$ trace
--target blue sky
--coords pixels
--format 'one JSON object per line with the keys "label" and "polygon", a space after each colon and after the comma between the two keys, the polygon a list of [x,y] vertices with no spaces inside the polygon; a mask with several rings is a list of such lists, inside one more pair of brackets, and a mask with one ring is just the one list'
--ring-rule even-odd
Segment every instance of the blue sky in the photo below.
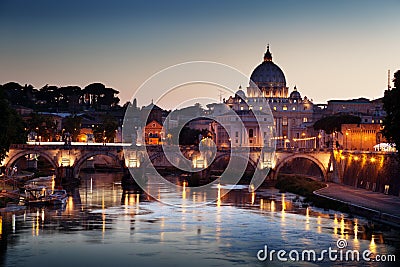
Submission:
{"label": "blue sky", "polygon": [[46,84],[84,86],[92,82],[102,82],[119,90],[122,102],[130,99],[134,91],[151,75],[171,65],[193,60],[209,60],[229,65],[250,76],[251,72],[261,61],[267,43],[270,43],[275,63],[283,69],[290,91],[296,85],[301,93],[319,103],[336,98],[343,99],[364,96],[370,98],[382,97],[387,81],[387,70],[395,71],[400,68],[400,36],[396,34],[400,25],[400,1],[192,1],[52,1],[48,0],[26,1],[15,0],[9,1],[0,0],[0,83],[15,81],[41,87]]}

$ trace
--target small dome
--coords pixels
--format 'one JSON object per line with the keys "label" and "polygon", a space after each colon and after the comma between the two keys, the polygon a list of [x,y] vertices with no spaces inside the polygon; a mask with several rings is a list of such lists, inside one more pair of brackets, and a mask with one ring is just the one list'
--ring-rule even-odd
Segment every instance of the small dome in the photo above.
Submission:
{"label": "small dome", "polygon": [[246,97],[245,93],[242,89],[241,91],[241,87],[239,87],[239,90],[234,94],[236,95],[243,99],[247,98]]}
{"label": "small dome", "polygon": [[290,98],[295,99],[301,99],[301,95],[300,94],[297,90],[296,85],[294,88],[294,92],[293,90],[290,94]]}

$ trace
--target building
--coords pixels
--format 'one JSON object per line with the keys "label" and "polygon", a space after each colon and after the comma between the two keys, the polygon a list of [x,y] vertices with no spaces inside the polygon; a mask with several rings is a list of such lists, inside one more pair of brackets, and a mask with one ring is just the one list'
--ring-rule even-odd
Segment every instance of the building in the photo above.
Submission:
{"label": "building", "polygon": [[145,143],[149,145],[157,145],[162,144],[162,141],[164,137],[164,130],[162,125],[155,120],[153,120],[145,126],[145,132],[144,130],[145,138]]}
{"label": "building", "polygon": [[351,150],[372,151],[374,150],[374,146],[381,143],[386,143],[386,140],[383,136],[381,131],[383,127],[379,124],[371,123],[359,124],[342,124],[340,133],[339,134],[339,142],[343,149]]}
{"label": "building", "polygon": [[[247,88],[247,95],[240,86],[234,97],[233,95],[223,102],[237,112],[239,117],[246,120],[245,127],[242,131],[247,131],[245,135],[235,127],[233,122],[230,132],[226,134],[234,137],[233,146],[238,139],[238,145],[260,146],[268,142],[264,139],[265,133],[257,130],[257,121],[251,113],[264,116],[267,121],[268,113],[263,110],[266,101],[272,111],[274,120],[276,144],[277,148],[292,147],[303,147],[316,148],[316,137],[311,136],[308,130],[313,123],[314,115],[314,106],[311,100],[306,97],[302,97],[296,86],[289,95],[289,89],[286,85],[286,77],[280,67],[273,62],[271,53],[268,46],[262,62],[255,68],[250,77],[249,85]],[[220,141],[224,138],[225,134],[223,130],[218,130],[217,137]],[[248,142],[243,141],[246,134],[249,137]]]}

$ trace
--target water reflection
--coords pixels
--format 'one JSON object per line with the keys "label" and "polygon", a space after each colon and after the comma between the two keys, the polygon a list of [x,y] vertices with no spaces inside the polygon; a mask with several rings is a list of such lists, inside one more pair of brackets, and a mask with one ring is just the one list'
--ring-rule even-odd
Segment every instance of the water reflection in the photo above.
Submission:
{"label": "water reflection", "polygon": [[[244,264],[252,266],[258,264],[255,253],[266,244],[273,249],[325,248],[335,243],[338,238],[346,238],[354,249],[369,249],[377,253],[393,253],[398,250],[400,241],[398,232],[372,224],[361,218],[355,218],[333,211],[326,211],[306,205],[301,198],[293,194],[281,193],[274,189],[263,189],[256,192],[248,192],[247,187],[239,187],[224,195],[227,185],[218,184],[215,189],[216,202],[195,208],[168,206],[158,202],[142,192],[139,188],[122,189],[120,185],[120,176],[116,174],[89,174],[82,177],[81,187],[69,190],[67,205],[63,209],[33,208],[17,213],[3,214],[0,218],[0,232],[2,253],[8,257],[1,257],[3,264],[10,266],[26,265],[35,266],[60,254],[60,246],[53,244],[64,244],[62,251],[65,258],[78,258],[79,265],[95,265],[100,266],[136,264],[142,266],[158,266],[162,263],[184,266],[189,262],[201,266],[211,265],[228,266]],[[182,191],[176,196],[171,196],[167,189],[155,184],[147,184],[155,187],[162,198],[176,198],[189,204],[201,202],[207,199],[206,193],[198,193],[182,181]],[[67,261],[58,266],[71,266]]]}

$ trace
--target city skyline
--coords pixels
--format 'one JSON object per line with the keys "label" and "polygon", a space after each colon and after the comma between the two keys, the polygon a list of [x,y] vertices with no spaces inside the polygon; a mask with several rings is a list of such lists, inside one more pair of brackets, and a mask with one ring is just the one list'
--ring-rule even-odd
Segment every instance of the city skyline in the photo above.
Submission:
{"label": "city skyline", "polygon": [[[153,3],[122,1],[112,5],[104,1],[68,2],[42,1],[38,4],[19,1],[1,1],[0,6],[0,31],[3,41],[0,45],[0,84],[15,81],[23,84],[28,83],[40,88],[46,84],[57,85],[77,85],[83,87],[93,82],[101,82],[120,91],[121,105],[129,100],[137,88],[152,75],[167,67],[188,61],[201,60],[217,62],[231,66],[248,76],[261,60],[269,42],[274,61],[284,71],[290,91],[296,86],[301,93],[317,103],[324,103],[331,99],[346,99],[364,97],[371,99],[382,97],[387,85],[387,70],[391,71],[391,80],[398,67],[400,53],[395,53],[397,41],[393,28],[400,22],[395,12],[400,3],[388,0],[385,5],[369,1],[322,3],[316,1],[267,3],[256,1],[249,4],[237,1],[196,3],[189,5],[181,1]],[[138,99],[140,105],[148,105],[148,100],[142,101]],[[217,94],[209,97],[219,98]]]}

